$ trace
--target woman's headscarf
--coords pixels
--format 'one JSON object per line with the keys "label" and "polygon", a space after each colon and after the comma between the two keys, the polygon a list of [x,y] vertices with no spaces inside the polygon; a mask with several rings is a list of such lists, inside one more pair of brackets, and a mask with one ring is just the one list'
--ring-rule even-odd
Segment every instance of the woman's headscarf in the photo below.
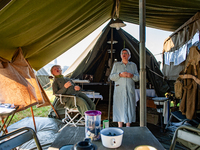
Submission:
{"label": "woman's headscarf", "polygon": [[128,61],[131,57],[131,54],[129,49],[125,48],[123,48],[120,53],[121,56],[123,51],[127,51],[129,55]]}

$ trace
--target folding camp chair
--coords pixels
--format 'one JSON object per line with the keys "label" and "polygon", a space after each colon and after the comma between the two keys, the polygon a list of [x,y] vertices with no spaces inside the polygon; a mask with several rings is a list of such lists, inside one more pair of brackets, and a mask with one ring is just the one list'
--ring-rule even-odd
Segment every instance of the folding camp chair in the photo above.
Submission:
{"label": "folding camp chair", "polygon": [[[191,119],[193,120],[187,119],[185,115],[183,115],[181,111],[174,111],[173,113],[172,111],[168,122],[165,128],[166,130],[171,128],[172,122],[171,122],[173,117],[177,119],[179,122],[180,120],[180,125],[182,125],[187,121],[192,121],[193,123],[198,125],[200,120],[199,120],[198,116],[197,119]],[[173,131],[173,126],[172,129]]]}
{"label": "folding camp chair", "polygon": [[192,143],[196,145],[199,145],[200,147],[200,129],[190,126],[183,125],[183,126],[178,127],[175,132],[171,143],[170,150],[174,150],[177,139],[181,139],[188,142]]}
{"label": "folding camp chair", "polygon": [[[65,104],[65,102],[63,100],[64,97],[73,98],[74,100],[74,108],[71,108],[65,107],[65,118],[61,120],[65,123],[66,123],[66,125],[62,127],[59,131],[59,132],[65,127],[69,125],[71,125],[77,127],[77,125],[84,125],[85,123],[84,124],[85,120],[84,122],[85,119],[83,115],[82,116],[78,110],[76,103],[76,96],[72,95],[65,95],[59,94],[55,94],[55,97],[56,95],[59,99],[61,104]],[[76,113],[75,116],[74,115],[73,117],[69,115],[73,113]],[[80,116],[79,120],[78,117],[78,116]]]}
{"label": "folding camp chair", "polygon": [[38,150],[42,150],[42,148],[35,132],[32,128],[27,127],[23,127],[23,128],[18,129],[8,133],[6,135],[0,136],[0,150],[9,150],[19,146],[29,141],[34,138],[36,145]]}
{"label": "folding camp chair", "polygon": [[172,111],[168,122],[165,128],[166,130],[169,129],[172,123],[173,122],[171,122],[173,117],[177,119],[177,120],[181,122],[180,126],[181,125],[183,125],[187,120],[188,122],[188,120],[185,115],[181,115],[183,114],[179,111],[174,111],[173,113]]}

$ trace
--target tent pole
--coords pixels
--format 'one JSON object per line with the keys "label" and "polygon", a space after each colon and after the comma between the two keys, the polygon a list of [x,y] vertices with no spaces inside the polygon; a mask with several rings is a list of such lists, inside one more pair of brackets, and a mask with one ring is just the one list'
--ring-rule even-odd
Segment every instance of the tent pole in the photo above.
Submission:
{"label": "tent pole", "polygon": [[[110,113],[111,101],[112,87],[112,82],[110,79],[109,86],[109,101],[108,114],[108,119],[110,122]],[[110,67],[111,65],[111,69],[112,71],[113,57],[113,28],[111,28],[111,63]]]}
{"label": "tent pole", "polygon": [[34,125],[35,131],[36,132],[37,132],[36,127],[35,118],[34,117],[33,108],[31,107],[30,106],[32,115]]}
{"label": "tent pole", "polygon": [[139,0],[139,18],[140,36],[140,99],[140,125],[141,127],[146,126],[146,58],[145,41],[145,36],[146,16],[146,0]]}
{"label": "tent pole", "polygon": [[56,115],[59,120],[60,118],[52,104],[50,103],[51,106]]}
{"label": "tent pole", "polygon": [[[54,107],[51,103],[43,88],[37,78],[36,78],[40,88],[42,92],[41,93],[44,99],[44,97],[47,97],[46,101],[47,100],[48,101],[56,115],[59,120],[60,118],[56,111]],[[52,87],[52,86],[53,85],[49,86]]]}

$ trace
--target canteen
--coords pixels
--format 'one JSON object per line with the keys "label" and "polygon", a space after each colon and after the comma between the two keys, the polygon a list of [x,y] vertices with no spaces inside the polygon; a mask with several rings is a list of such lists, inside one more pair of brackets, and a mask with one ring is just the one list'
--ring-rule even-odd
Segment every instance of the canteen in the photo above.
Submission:
{"label": "canteen", "polygon": [[109,127],[107,128],[106,128],[100,131],[101,136],[101,140],[104,147],[111,148],[116,148],[121,146],[123,135],[124,131],[122,129],[114,127]]}

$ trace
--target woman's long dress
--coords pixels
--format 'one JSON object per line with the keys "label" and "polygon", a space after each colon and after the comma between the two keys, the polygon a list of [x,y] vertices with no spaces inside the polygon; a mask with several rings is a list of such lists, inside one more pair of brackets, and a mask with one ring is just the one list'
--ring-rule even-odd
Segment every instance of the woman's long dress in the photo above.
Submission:
{"label": "woman's long dress", "polygon": [[[135,122],[136,120],[136,109],[135,90],[135,82],[139,81],[139,76],[136,64],[132,62],[128,62],[126,65],[121,62],[116,62],[113,66],[113,68],[110,75],[110,79],[113,81],[115,81],[114,91],[113,102],[113,122],[121,122],[128,123]],[[120,75],[118,74],[122,72],[128,72],[133,74],[134,75],[133,78],[126,78],[118,76]]]}

